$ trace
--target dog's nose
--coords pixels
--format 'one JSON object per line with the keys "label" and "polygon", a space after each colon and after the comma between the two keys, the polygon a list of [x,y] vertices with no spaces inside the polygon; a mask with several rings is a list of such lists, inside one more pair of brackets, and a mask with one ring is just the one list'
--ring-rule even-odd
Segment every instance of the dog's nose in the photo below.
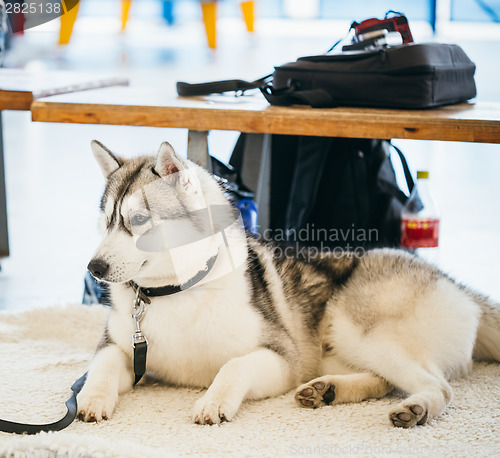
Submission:
{"label": "dog's nose", "polygon": [[101,259],[94,259],[92,260],[91,260],[87,267],[94,277],[98,279],[102,279],[105,276],[109,269],[110,265]]}

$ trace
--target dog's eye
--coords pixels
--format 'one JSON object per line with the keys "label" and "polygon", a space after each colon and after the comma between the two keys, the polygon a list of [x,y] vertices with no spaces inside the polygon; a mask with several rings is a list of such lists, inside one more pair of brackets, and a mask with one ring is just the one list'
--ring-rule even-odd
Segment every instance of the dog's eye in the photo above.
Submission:
{"label": "dog's eye", "polygon": [[150,217],[145,215],[139,214],[137,214],[130,218],[130,224],[133,226],[139,226],[144,224],[150,220]]}

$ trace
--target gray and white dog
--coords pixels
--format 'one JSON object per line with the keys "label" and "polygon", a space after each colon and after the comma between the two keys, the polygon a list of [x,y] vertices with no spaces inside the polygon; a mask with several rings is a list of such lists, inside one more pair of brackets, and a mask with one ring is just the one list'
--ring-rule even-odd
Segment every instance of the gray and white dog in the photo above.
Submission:
{"label": "gray and white dog", "polygon": [[[191,419],[197,424],[215,424],[232,419],[243,401],[280,395],[296,387],[295,400],[303,407],[315,407],[382,397],[396,388],[409,394],[407,398],[390,409],[389,418],[394,426],[410,428],[442,414],[453,396],[448,380],[465,374],[471,369],[473,358],[500,361],[500,309],[496,303],[458,284],[438,269],[407,252],[385,249],[369,251],[362,256],[317,254],[306,259],[283,255],[269,246],[246,236],[219,184],[206,171],[187,160],[179,158],[168,143],[162,143],[156,158],[147,156],[126,160],[116,156],[95,140],[91,148],[107,180],[101,204],[103,238],[88,267],[95,277],[110,284],[112,303],[106,330],[91,364],[85,385],[78,397],[79,415],[85,421],[99,421],[111,416],[120,394],[130,390],[134,382],[132,337],[138,320],[131,317],[135,298],[144,307],[139,329],[148,340],[147,370],[171,385],[209,388],[195,404]],[[148,299],[148,305],[140,300],[148,290],[171,291]]]}

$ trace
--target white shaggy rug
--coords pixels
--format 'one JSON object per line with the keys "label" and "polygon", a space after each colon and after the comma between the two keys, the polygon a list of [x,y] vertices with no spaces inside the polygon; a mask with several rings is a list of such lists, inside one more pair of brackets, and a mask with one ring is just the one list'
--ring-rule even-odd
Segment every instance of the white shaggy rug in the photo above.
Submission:
{"label": "white shaggy rug", "polygon": [[[235,420],[220,426],[201,426],[190,424],[191,407],[201,395],[201,390],[167,387],[151,381],[122,396],[111,420],[96,425],[76,421],[64,431],[27,436],[18,436],[0,432],[0,457],[164,457],[190,455],[201,456],[317,456],[348,455],[369,456],[378,455],[407,456],[423,455],[450,456],[500,456],[500,364],[477,363],[471,377],[452,383],[456,397],[442,417],[426,425],[407,430],[393,428],[388,422],[387,411],[400,400],[396,393],[384,399],[311,410],[298,407],[293,400],[293,391],[277,398],[244,403]],[[64,403],[70,394],[69,387],[86,369],[105,322],[106,310],[101,306],[87,307],[80,305],[33,310],[21,313],[0,313],[0,418],[13,421],[48,422],[58,419],[65,413]]]}

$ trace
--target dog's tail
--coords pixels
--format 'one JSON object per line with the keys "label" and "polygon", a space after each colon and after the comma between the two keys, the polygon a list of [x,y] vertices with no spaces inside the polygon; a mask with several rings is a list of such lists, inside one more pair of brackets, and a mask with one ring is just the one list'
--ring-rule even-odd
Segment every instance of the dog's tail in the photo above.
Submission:
{"label": "dog's tail", "polygon": [[494,360],[500,362],[500,304],[494,302],[485,296],[479,295],[474,295],[475,302],[481,307],[481,315],[475,344],[473,352],[473,358],[480,360]]}

